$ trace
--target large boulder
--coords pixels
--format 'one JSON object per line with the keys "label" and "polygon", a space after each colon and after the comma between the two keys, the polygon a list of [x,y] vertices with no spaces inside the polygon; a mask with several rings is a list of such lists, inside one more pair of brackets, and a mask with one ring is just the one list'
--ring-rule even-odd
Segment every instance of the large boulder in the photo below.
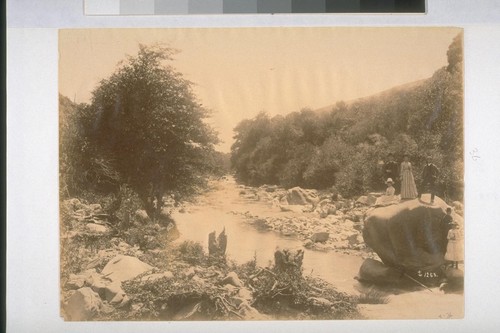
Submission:
{"label": "large boulder", "polygon": [[299,187],[294,187],[287,191],[286,197],[288,204],[293,205],[306,205],[310,204],[315,205],[319,202],[319,198],[315,191],[303,189]]}
{"label": "large boulder", "polygon": [[373,259],[367,258],[363,263],[360,268],[357,279],[363,282],[367,282],[384,285],[384,284],[397,285],[401,284],[403,277],[401,272],[395,268],[384,265],[382,262]]}
{"label": "large boulder", "polygon": [[[434,205],[430,205],[428,195],[423,195],[422,200],[416,199],[407,201],[394,205],[374,209],[368,212],[364,223],[363,236],[365,243],[374,250],[386,265],[401,268],[409,272],[421,271],[426,272],[437,270],[444,262],[446,235],[447,231],[441,221],[448,206],[444,201],[436,197]],[[452,218],[461,225],[464,221],[455,213]]]}
{"label": "large boulder", "polygon": [[109,261],[100,273],[113,281],[117,281],[121,282],[130,280],[141,274],[153,269],[153,267],[149,265],[134,257],[121,255],[118,255]]}

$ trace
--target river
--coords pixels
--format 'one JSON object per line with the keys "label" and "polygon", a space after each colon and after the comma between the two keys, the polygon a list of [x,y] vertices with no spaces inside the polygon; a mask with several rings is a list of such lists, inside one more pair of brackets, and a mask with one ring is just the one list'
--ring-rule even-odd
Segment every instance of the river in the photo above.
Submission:
{"label": "river", "polygon": [[175,213],[174,218],[181,236],[178,241],[190,240],[202,243],[206,249],[208,245],[208,234],[214,230],[219,234],[224,228],[228,237],[227,254],[229,258],[241,264],[256,258],[258,266],[267,266],[273,259],[276,248],[287,249],[301,249],[305,251],[303,264],[304,274],[310,274],[320,277],[336,286],[338,290],[350,293],[356,293],[354,277],[357,273],[362,262],[360,257],[347,255],[339,253],[309,250],[303,247],[303,241],[291,236],[285,236],[276,232],[265,230],[260,230],[248,222],[243,213],[249,212],[253,215],[262,216],[275,216],[290,213],[282,212],[266,203],[242,198],[239,194],[240,190],[232,179],[226,179],[214,184],[215,190],[205,193],[202,203],[190,207],[187,213]]}
{"label": "river", "polygon": [[[228,237],[228,241],[226,254],[229,258],[241,264],[256,258],[258,266],[267,266],[273,259],[276,248],[287,249],[304,249],[303,271],[305,275],[310,274],[319,277],[335,286],[340,291],[355,295],[359,293],[359,283],[354,279],[363,261],[362,257],[334,252],[308,250],[303,247],[303,241],[292,236],[285,236],[276,232],[265,230],[261,230],[252,224],[248,223],[248,215],[272,217],[290,213],[281,211],[268,203],[244,198],[239,195],[241,190],[232,178],[227,178],[213,183],[212,189],[200,197],[197,203],[187,207],[184,212],[177,211],[172,214],[181,235],[177,242],[188,240],[199,242],[207,249],[208,245],[208,234],[213,231],[220,233],[224,228]],[[458,318],[463,317],[463,295],[444,295],[436,287],[433,291],[428,290],[392,295],[388,304],[360,305],[362,311],[368,318],[385,319]]]}

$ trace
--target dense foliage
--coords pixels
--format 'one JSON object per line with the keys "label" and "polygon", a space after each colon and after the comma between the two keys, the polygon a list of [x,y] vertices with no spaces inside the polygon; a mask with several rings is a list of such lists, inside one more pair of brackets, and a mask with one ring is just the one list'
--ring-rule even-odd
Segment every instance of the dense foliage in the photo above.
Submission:
{"label": "dense foliage", "polygon": [[231,161],[238,180],[249,185],[278,184],[288,187],[297,186],[317,188],[326,188],[334,186],[344,195],[349,196],[360,194],[370,190],[383,188],[382,164],[388,153],[392,152],[400,162],[404,153],[409,153],[418,185],[425,156],[431,156],[441,171],[439,181],[439,195],[445,198],[461,199],[463,171],[463,104],[462,63],[462,35],[458,35],[448,49],[448,66],[438,69],[431,78],[394,88],[374,96],[357,100],[350,103],[339,102],[327,112],[305,110],[271,118],[263,112],[253,119],[241,121],[235,129],[235,141],[231,150],[232,154]]}
{"label": "dense foliage", "polygon": [[65,196],[79,195],[85,190],[119,193],[120,185],[126,184],[137,194],[149,216],[154,220],[160,216],[164,196],[169,195],[176,200],[191,194],[204,183],[207,174],[221,168],[216,167],[222,158],[214,152],[214,145],[217,141],[216,135],[204,120],[210,115],[198,102],[191,89],[191,83],[165,62],[171,60],[173,50],[159,46],[151,47],[141,46],[137,56],[127,58],[110,77],[101,81],[92,94],[91,104],[74,105],[66,98],[60,97],[61,113],[61,194]]}

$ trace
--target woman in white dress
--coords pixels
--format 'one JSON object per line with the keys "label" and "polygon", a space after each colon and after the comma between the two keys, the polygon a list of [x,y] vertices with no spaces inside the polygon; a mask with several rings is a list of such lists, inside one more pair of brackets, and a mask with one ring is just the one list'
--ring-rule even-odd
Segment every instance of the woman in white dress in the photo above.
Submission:
{"label": "woman in white dress", "polygon": [[418,195],[417,190],[412,171],[412,166],[409,160],[409,156],[404,154],[404,160],[401,164],[400,172],[401,188],[401,199],[403,200],[416,198]]}
{"label": "woman in white dress", "polygon": [[464,260],[463,241],[463,234],[457,223],[453,222],[451,225],[453,229],[449,229],[447,239],[448,239],[447,250],[445,256],[445,260],[453,262],[452,263],[451,267],[458,268],[458,262]]}
{"label": "woman in white dress", "polygon": [[395,188],[393,187],[394,183],[392,179],[393,178],[388,178],[386,182],[387,188],[385,194],[385,195],[380,196],[377,200],[375,204],[376,208],[378,206],[385,206],[398,203],[399,202],[399,198],[395,195]]}

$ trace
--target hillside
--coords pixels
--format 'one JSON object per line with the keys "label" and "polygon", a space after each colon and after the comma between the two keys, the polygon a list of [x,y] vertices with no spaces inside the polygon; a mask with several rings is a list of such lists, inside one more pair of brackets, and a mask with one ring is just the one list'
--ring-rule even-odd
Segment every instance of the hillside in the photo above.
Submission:
{"label": "hillside", "polygon": [[[428,79],[424,79],[403,84],[384,90],[375,94],[346,101],[342,101],[341,103],[345,103],[348,106],[358,103],[362,103],[372,99],[376,99],[380,98],[389,97],[393,95],[401,94],[410,91],[415,88],[423,85],[431,78],[426,78]],[[336,103],[319,108],[313,111],[320,113],[328,112],[334,109],[336,105]]]}
{"label": "hillside", "polygon": [[271,118],[262,113],[253,119],[242,121],[235,129],[235,142],[232,147],[232,164],[238,180],[248,185],[276,184],[286,187],[299,186],[313,188],[327,188],[333,186],[344,196],[353,196],[384,187],[381,165],[391,151],[400,162],[404,154],[408,154],[415,169],[416,182],[420,183],[420,172],[426,156],[431,156],[441,170],[439,182],[439,194],[444,197],[461,198],[463,173],[463,111],[462,36],[458,35],[453,41],[448,52],[449,66],[438,69],[430,78],[398,86],[374,95],[346,102],[340,102],[314,111],[305,110]]}

